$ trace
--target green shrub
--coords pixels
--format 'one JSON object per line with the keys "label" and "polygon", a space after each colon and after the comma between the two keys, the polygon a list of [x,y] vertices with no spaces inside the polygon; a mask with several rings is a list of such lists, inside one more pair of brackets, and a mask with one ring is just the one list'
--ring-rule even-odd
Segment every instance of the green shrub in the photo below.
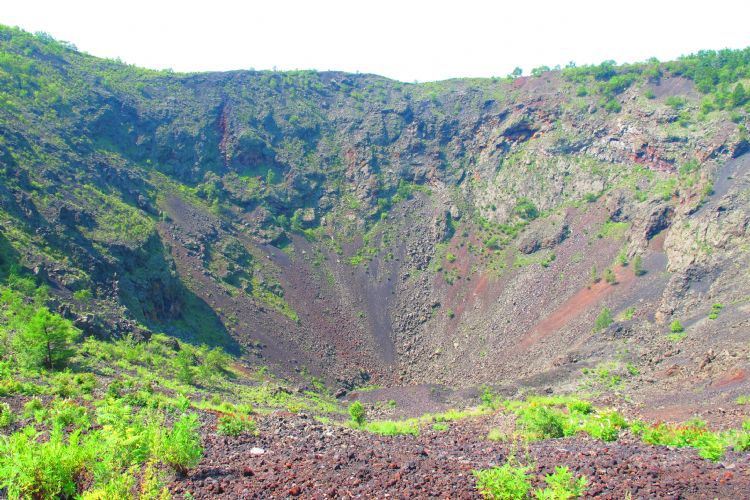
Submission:
{"label": "green shrub", "polygon": [[717,319],[721,311],[724,307],[723,304],[719,303],[713,303],[711,311],[708,317],[709,319],[713,320]]}
{"label": "green shrub", "polygon": [[567,403],[566,405],[570,413],[579,413],[583,415],[588,415],[593,411],[593,407],[591,403],[586,401],[579,400],[575,400]]}
{"label": "green shrub", "polygon": [[10,436],[0,436],[0,487],[7,488],[8,498],[45,498],[72,497],[76,492],[75,478],[82,469],[85,458],[85,449],[80,446],[80,431],[74,431],[66,440],[62,430],[58,427],[53,428],[47,441],[39,441],[41,434],[30,426]]}
{"label": "green shrub", "polygon": [[641,439],[648,444],[661,445],[677,447],[692,447],[698,449],[700,456],[713,461],[719,460],[723,455],[728,444],[727,437],[719,433],[715,433],[708,430],[704,421],[694,420],[684,425],[675,425],[661,424],[654,426],[643,426],[641,433]]}
{"label": "green shrub", "polygon": [[509,459],[504,465],[487,469],[473,471],[476,481],[476,488],[485,499],[492,500],[509,500],[522,499],[526,498],[531,488],[529,471],[529,467],[520,465],[514,466]]}
{"label": "green shrub", "polygon": [[217,347],[208,351],[203,358],[203,365],[214,372],[218,373],[222,373],[226,371],[231,359],[224,351],[223,349]]}
{"label": "green shrub", "polygon": [[450,252],[449,252],[446,254],[446,258],[447,262],[451,263],[455,262],[457,258],[456,255]]}
{"label": "green shrub", "polygon": [[635,314],[636,310],[636,308],[631,306],[624,310],[622,314],[622,319],[626,320],[627,321],[632,320]]}
{"label": "green shrub", "polygon": [[605,307],[601,311],[595,320],[594,331],[597,332],[601,331],[605,329],[613,323],[613,319],[611,310]]}
{"label": "green shrub", "polygon": [[592,283],[598,283],[600,280],[599,274],[597,269],[595,265],[591,268],[590,274],[590,278]]}
{"label": "green shrub", "polygon": [[564,436],[564,416],[557,410],[543,406],[532,405],[522,409],[518,414],[516,424],[521,430],[524,437],[529,440],[537,440],[553,438],[559,438]]}
{"label": "green shrub", "polygon": [[536,497],[541,500],[567,500],[581,497],[585,493],[588,483],[586,476],[581,476],[576,479],[567,467],[563,466],[557,466],[554,473],[546,475],[545,480],[547,487],[543,489],[537,489],[535,492]]}
{"label": "green shrub", "polygon": [[47,419],[48,417],[53,425],[58,426],[64,429],[71,426],[80,429],[86,429],[90,427],[91,423],[89,412],[86,407],[76,404],[74,401],[57,399],[51,405],[47,413]]}
{"label": "green shrub", "polygon": [[42,402],[37,398],[33,398],[25,403],[23,413],[23,418],[34,418],[38,421],[40,421],[45,417],[46,411]]}
{"label": "green shrub", "polygon": [[6,403],[0,403],[0,430],[10,426],[15,420],[15,416],[10,406]]}
{"label": "green shrub", "polygon": [[616,284],[617,282],[615,274],[612,269],[608,268],[607,268],[604,273],[604,279],[607,283],[612,284]]}
{"label": "green shrub", "polygon": [[350,405],[349,408],[350,421],[357,426],[361,426],[365,423],[366,419],[366,412],[364,407],[361,402],[356,401]]}
{"label": "green shrub", "polygon": [[622,107],[618,100],[613,97],[608,99],[603,97],[600,103],[607,112],[614,113],[618,113],[621,111]]}
{"label": "green shrub", "polygon": [[201,460],[203,451],[198,430],[200,426],[196,413],[182,415],[174,424],[171,430],[162,431],[157,440],[156,451],[157,458],[174,469],[178,473],[184,474],[188,469],[196,466]]}
{"label": "green shrub", "polygon": [[633,260],[632,268],[635,276],[641,276],[645,274],[646,272],[643,267],[643,264],[641,255],[636,255],[634,259]]}
{"label": "green shrub", "polygon": [[177,379],[181,382],[190,385],[194,384],[194,368],[195,360],[193,354],[186,349],[182,349],[174,359]]}
{"label": "green shrub", "polygon": [[73,294],[73,298],[78,301],[86,301],[91,299],[92,298],[92,294],[90,290],[86,289],[80,289],[82,290],[75,291]]}
{"label": "green shrub", "polygon": [[253,434],[256,432],[257,428],[256,423],[248,417],[236,415],[224,415],[219,418],[217,425],[217,432],[222,435],[236,437],[244,433]]}
{"label": "green shrub", "polygon": [[672,107],[673,109],[678,110],[682,108],[687,104],[687,100],[683,97],[679,96],[670,96],[666,98],[665,103],[668,106]]}
{"label": "green shrub", "polygon": [[496,409],[498,405],[499,399],[488,385],[481,388],[482,391],[480,396],[482,407],[489,409]]}
{"label": "green shrub", "polygon": [[[150,461],[146,466],[141,484],[140,493],[140,500],[168,500],[172,498],[167,488],[159,476],[158,470],[154,461]],[[125,498],[127,495],[121,498]]]}
{"label": "green shrub", "polygon": [[670,329],[671,333],[680,333],[684,332],[684,328],[679,320],[674,320],[670,325]]}
{"label": "green shrub", "polygon": [[514,208],[514,211],[516,215],[525,220],[531,220],[535,219],[539,216],[539,212],[536,206],[530,199],[523,197],[524,198],[519,198]]}
{"label": "green shrub", "polygon": [[[113,472],[106,478],[100,481],[98,485],[92,489],[86,492],[81,496],[81,500],[96,500],[133,498],[132,490],[135,487],[136,479],[130,472]],[[141,500],[149,497],[141,496]],[[165,497],[159,500],[166,500]]]}
{"label": "green shrub", "polygon": [[610,412],[599,413],[588,416],[582,423],[580,430],[593,437],[601,440],[609,442],[617,440],[620,430],[627,427],[627,423],[623,417],[617,412],[612,411]]}

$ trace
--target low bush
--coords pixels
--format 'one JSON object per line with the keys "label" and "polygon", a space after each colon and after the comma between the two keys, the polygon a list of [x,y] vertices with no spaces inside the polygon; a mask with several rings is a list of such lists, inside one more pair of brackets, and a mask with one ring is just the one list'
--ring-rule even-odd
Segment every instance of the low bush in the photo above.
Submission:
{"label": "low bush", "polygon": [[199,463],[203,451],[198,430],[200,426],[197,414],[183,414],[174,424],[171,430],[162,430],[156,444],[156,457],[179,473],[184,474],[189,468],[194,467]]}
{"label": "low bush", "polygon": [[222,435],[236,437],[244,433],[255,434],[257,430],[256,423],[251,419],[249,417],[237,415],[224,415],[219,418],[217,425],[217,432]]}
{"label": "low bush", "polygon": [[595,321],[594,328],[594,332],[599,332],[605,329],[610,326],[614,322],[611,309],[604,307],[600,312]]}
{"label": "low bush", "polygon": [[644,426],[639,430],[643,441],[649,444],[679,447],[692,447],[698,449],[700,456],[715,461],[722,457],[728,444],[726,437],[708,430],[705,423],[699,420],[694,420],[684,425],[675,425],[661,424],[653,426]]}
{"label": "low bush", "polygon": [[364,407],[360,401],[356,401],[349,406],[349,410],[350,419],[351,423],[357,426],[361,426],[365,423],[366,419],[366,412]]}
{"label": "low bush", "polygon": [[12,410],[10,406],[6,403],[0,403],[0,429],[4,429],[14,423],[15,419],[15,415]]}
{"label": "low bush", "polygon": [[723,304],[719,303],[714,303],[708,317],[709,319],[713,320],[717,319],[720,313],[724,307]]}
{"label": "low bush", "polygon": [[75,478],[83,468],[87,451],[80,443],[80,431],[73,432],[66,439],[61,428],[57,427],[52,430],[47,441],[40,441],[41,434],[30,426],[10,436],[0,436],[0,487],[7,489],[8,498],[44,498],[73,497],[76,492]]}
{"label": "low bush", "polygon": [[568,468],[564,466],[557,466],[554,473],[546,475],[545,480],[547,487],[543,489],[536,489],[535,496],[541,500],[567,500],[581,497],[585,493],[588,483],[587,477],[583,476],[575,478]]}
{"label": "low bush", "polygon": [[512,499],[522,499],[526,498],[531,489],[529,470],[529,466],[513,465],[510,460],[503,465],[481,470],[475,470],[473,473],[476,479],[476,488],[484,498],[491,500]]}
{"label": "low bush", "polygon": [[380,421],[375,421],[366,423],[364,428],[368,431],[376,434],[389,436],[406,435],[418,436],[420,432],[418,419],[408,419],[410,420],[398,421],[392,421],[388,420]]}
{"label": "low bush", "polygon": [[604,279],[607,283],[612,284],[616,284],[617,282],[616,276],[613,270],[609,268],[607,268],[604,273]]}
{"label": "low bush", "polygon": [[632,267],[635,276],[641,276],[645,274],[646,272],[644,268],[643,267],[643,260],[641,256],[640,255],[636,255],[633,260]]}
{"label": "low bush", "polygon": [[557,410],[543,406],[528,406],[520,411],[517,415],[516,425],[519,427],[524,437],[529,440],[537,440],[553,438],[559,438],[564,436],[564,416]]}

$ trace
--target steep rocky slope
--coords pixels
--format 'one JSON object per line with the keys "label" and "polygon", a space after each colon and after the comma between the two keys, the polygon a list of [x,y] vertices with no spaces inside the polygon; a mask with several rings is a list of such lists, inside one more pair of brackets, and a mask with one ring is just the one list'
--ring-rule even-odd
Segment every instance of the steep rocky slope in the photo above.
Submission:
{"label": "steep rocky slope", "polygon": [[[505,392],[596,388],[631,394],[659,416],[689,414],[704,406],[709,413],[747,390],[749,278],[747,97],[738,89],[748,78],[748,51],[703,53],[670,63],[569,68],[528,77],[406,84],[371,75],[306,72],[239,72],[190,74],[150,71],[88,56],[54,40],[3,27],[0,31],[0,199],[3,263],[27,268],[52,287],[55,307],[89,334],[107,338],[165,332],[191,342],[214,344],[291,376],[319,375],[335,387],[437,383],[455,387],[490,384]],[[667,396],[690,388],[688,400]]]}

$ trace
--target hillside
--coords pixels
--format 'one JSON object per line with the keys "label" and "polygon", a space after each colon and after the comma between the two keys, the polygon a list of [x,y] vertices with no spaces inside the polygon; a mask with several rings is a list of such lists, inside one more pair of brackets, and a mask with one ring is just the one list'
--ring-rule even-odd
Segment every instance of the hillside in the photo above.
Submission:
{"label": "hillside", "polygon": [[[675,489],[712,497],[742,491],[747,482],[747,431],[739,431],[748,397],[750,361],[750,145],[746,126],[750,109],[750,49],[701,52],[669,62],[535,69],[530,76],[407,84],[372,75],[303,71],[245,71],[188,74],[147,70],[91,56],[46,36],[0,26],[0,309],[0,393],[14,419],[2,433],[16,440],[36,417],[22,408],[35,398],[47,410],[35,429],[55,439],[55,407],[70,403],[89,413],[85,425],[71,416],[57,425],[62,441],[79,426],[84,437],[106,431],[106,414],[135,409],[129,426],[153,425],[150,451],[134,450],[132,460],[109,467],[136,481],[123,488],[142,493],[153,469],[171,469],[171,493],[284,496],[300,484],[276,470],[317,451],[323,463],[366,472],[348,491],[363,494],[384,488],[424,495],[416,478],[446,473],[434,491],[449,495],[476,495],[471,470],[496,464],[494,445],[513,456],[511,444],[482,439],[491,429],[514,427],[533,442],[537,480],[553,470],[554,439],[566,435],[566,463],[588,477],[601,494],[665,495]],[[620,472],[596,473],[577,450],[589,448],[576,429],[601,439],[584,414],[604,419],[627,436],[601,453],[617,462],[656,453],[698,471],[694,476],[654,472],[660,479],[629,490]],[[717,442],[690,442],[705,459],[681,450],[652,449],[641,441],[647,422],[684,422],[699,417],[690,429]],[[414,441],[382,441],[361,430],[342,427],[348,403],[357,400],[364,403],[369,420],[388,418],[420,434]],[[180,425],[201,435],[204,461],[163,457]],[[371,445],[377,470],[386,474],[387,460],[410,463],[413,450],[423,447],[425,460],[398,473],[410,481],[391,484],[357,453]],[[524,431],[525,404],[561,417],[560,435]],[[68,353],[56,360],[28,349],[42,332],[62,331]],[[113,476],[83,468],[101,449],[76,465],[78,492],[114,484]],[[276,449],[281,435],[296,443],[267,459],[265,471],[241,472],[255,449]],[[735,479],[718,482],[711,446],[721,446],[738,468]],[[295,474],[309,479],[308,490],[328,495],[337,478],[310,473],[307,462]],[[230,414],[241,438],[205,434]],[[423,416],[461,408],[460,422],[440,429],[444,419]],[[227,485],[208,488],[226,462],[234,465]],[[580,398],[597,403],[572,424]],[[355,449],[344,462],[334,449],[349,442]],[[550,397],[539,404],[519,401],[541,393]],[[665,431],[647,444],[672,444]]]}

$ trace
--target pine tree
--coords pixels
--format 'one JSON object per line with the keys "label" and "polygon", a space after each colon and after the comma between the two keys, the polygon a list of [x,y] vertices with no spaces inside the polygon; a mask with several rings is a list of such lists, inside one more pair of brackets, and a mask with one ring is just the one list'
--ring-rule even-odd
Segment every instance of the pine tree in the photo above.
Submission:
{"label": "pine tree", "polygon": [[738,83],[733,90],[731,99],[733,107],[741,106],[747,101],[748,97],[742,83]]}
{"label": "pine tree", "polygon": [[73,326],[71,322],[56,314],[51,313],[46,307],[39,307],[30,318],[26,327],[21,330],[14,340],[15,350],[23,363],[30,367],[44,367],[51,369],[63,366],[73,353],[71,346],[80,333]]}
{"label": "pine tree", "polygon": [[642,258],[639,254],[634,258],[633,263],[633,271],[636,276],[641,276],[647,272],[643,269]]}

